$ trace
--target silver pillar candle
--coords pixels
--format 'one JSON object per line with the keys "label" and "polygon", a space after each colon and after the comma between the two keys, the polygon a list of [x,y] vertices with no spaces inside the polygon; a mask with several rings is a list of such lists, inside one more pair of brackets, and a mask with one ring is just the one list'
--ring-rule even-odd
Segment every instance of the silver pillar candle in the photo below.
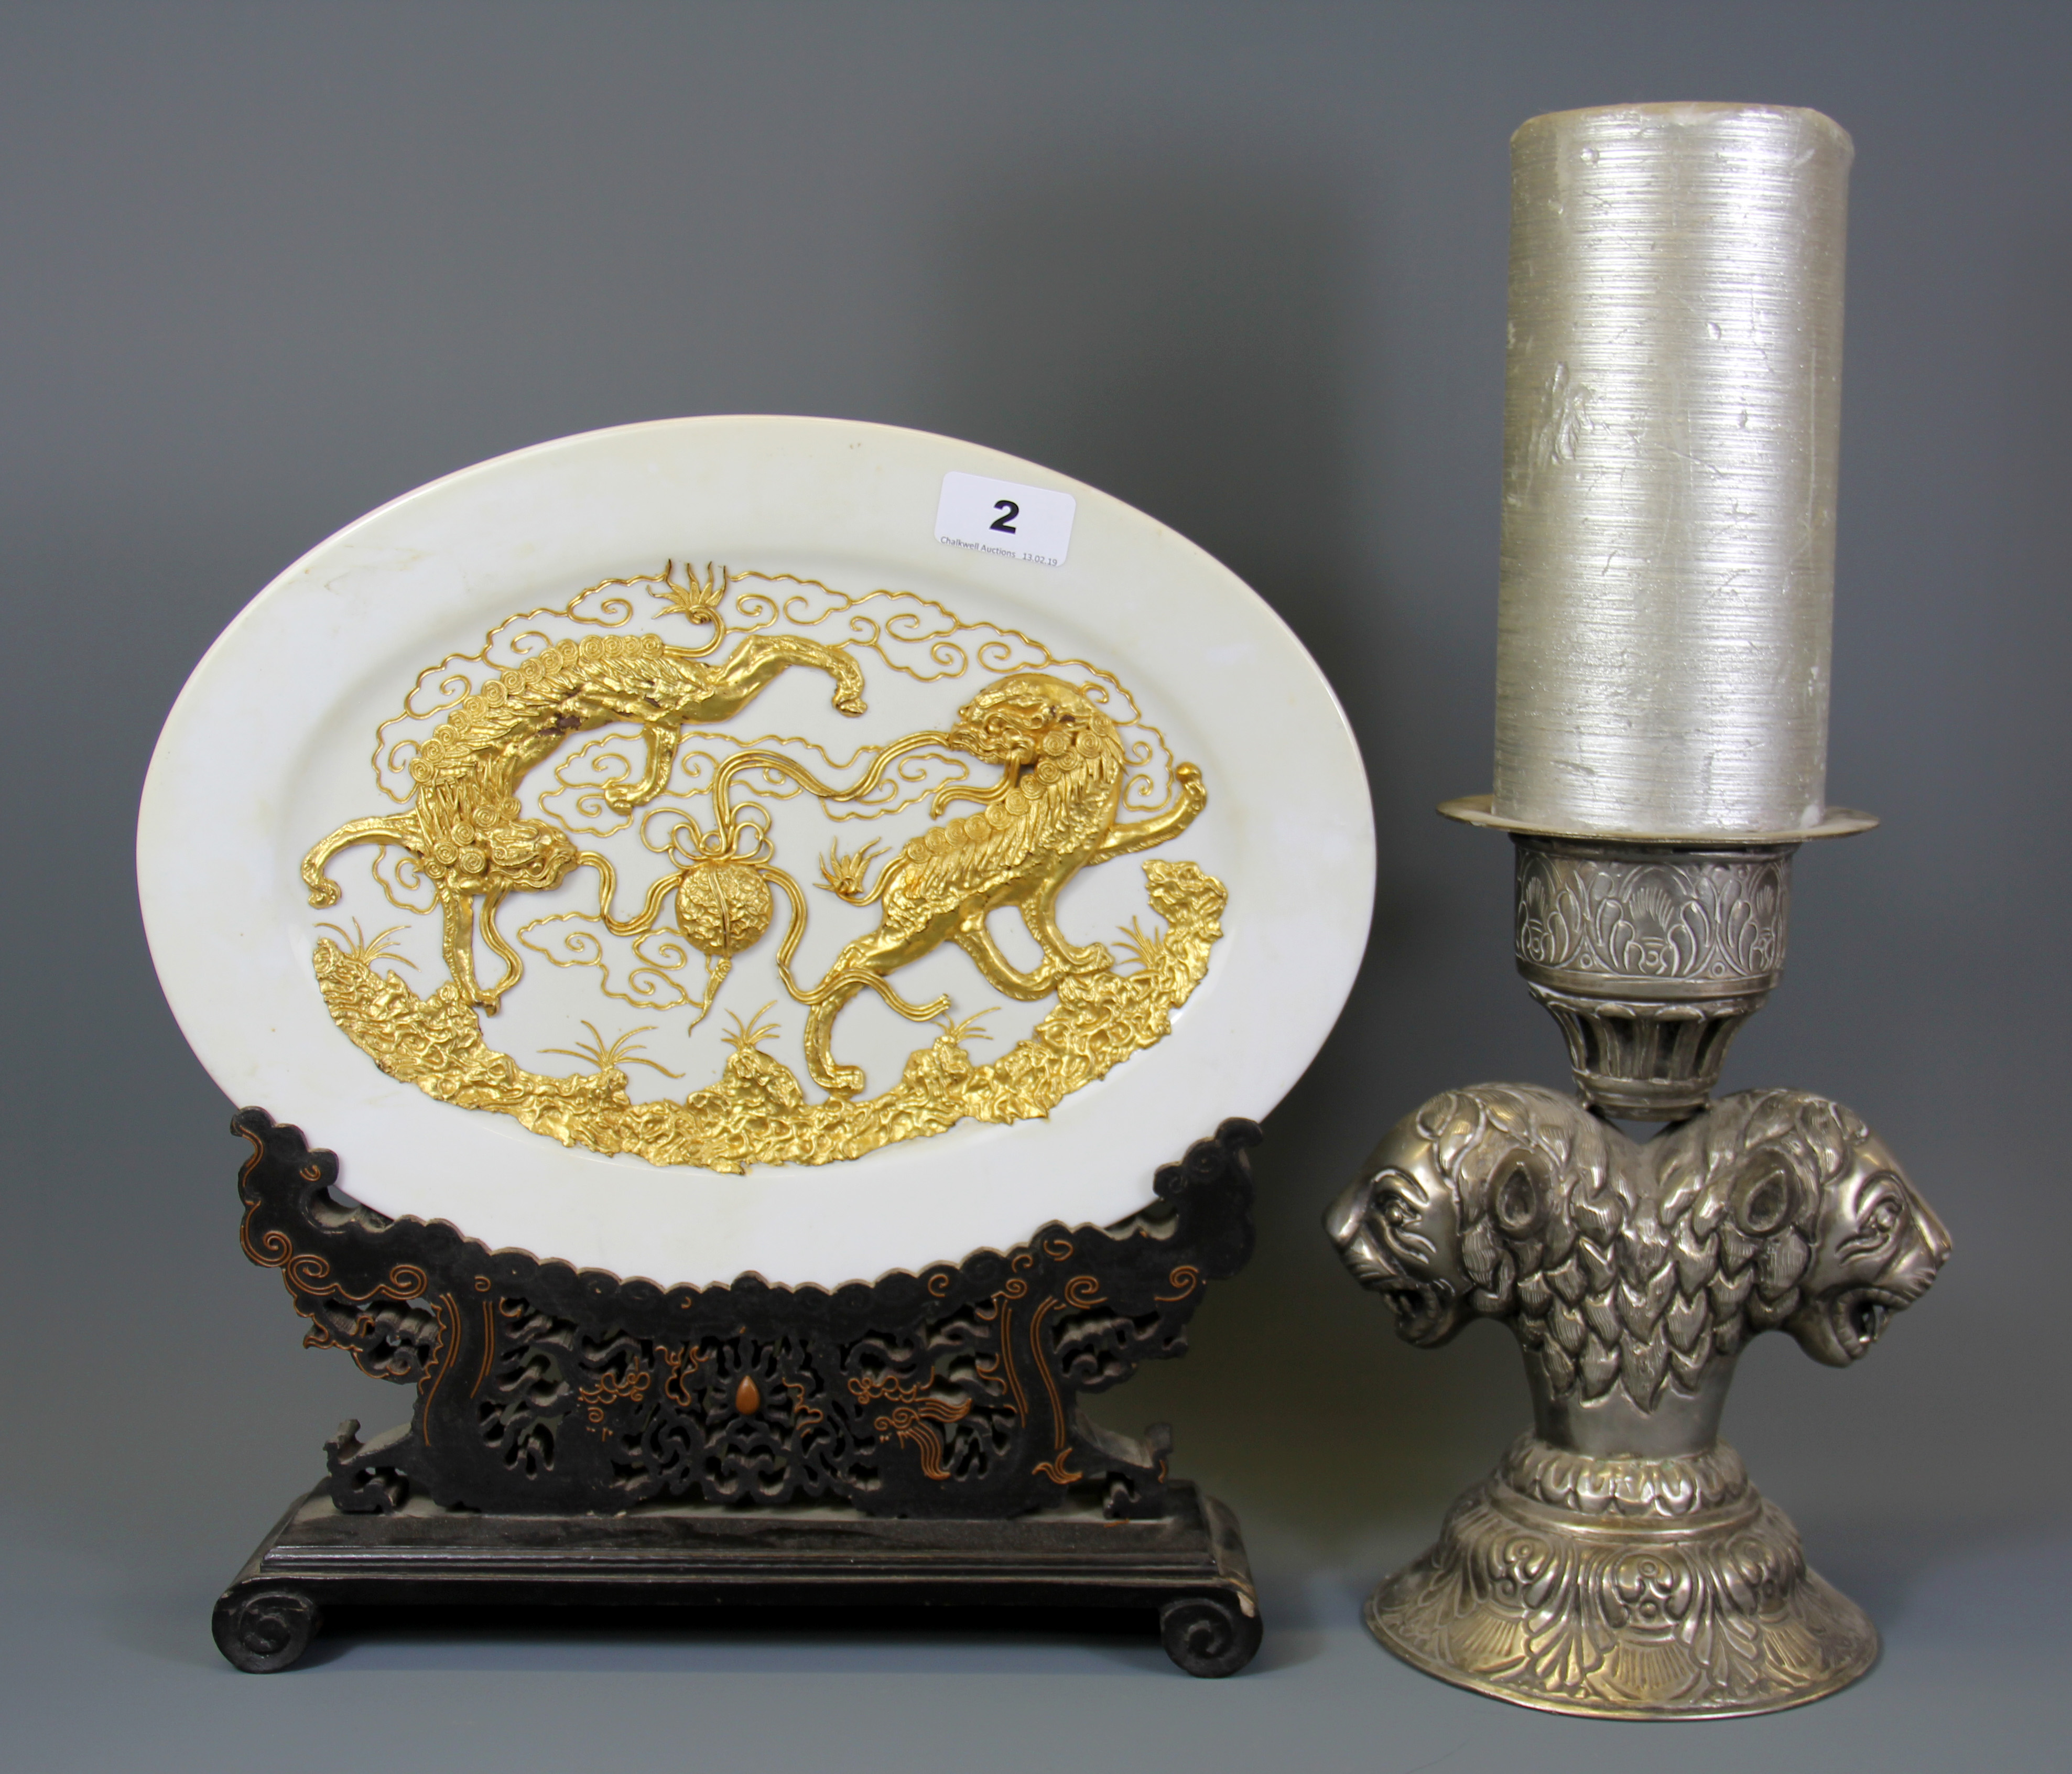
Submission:
{"label": "silver pillar candle", "polygon": [[1515,134],[1494,813],[1543,830],[1607,836],[1723,838],[1795,833],[1819,824],[1824,809],[1847,179],[1852,150],[1848,134],[1819,113],[1786,108],[1675,103],[1613,107],[1537,117]]}

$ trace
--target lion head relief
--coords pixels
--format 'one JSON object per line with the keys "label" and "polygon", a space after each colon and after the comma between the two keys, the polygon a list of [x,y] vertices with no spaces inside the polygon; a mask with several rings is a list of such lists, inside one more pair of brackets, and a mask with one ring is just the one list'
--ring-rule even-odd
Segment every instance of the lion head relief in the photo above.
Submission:
{"label": "lion head relief", "polygon": [[1450,1339],[1475,1315],[1503,1315],[1513,1301],[1522,1263],[1532,1274],[1544,1264],[1548,1241],[1574,1240],[1556,1200],[1572,1166],[1581,1166],[1601,1180],[1606,1168],[1602,1125],[1562,1112],[1573,1107],[1567,1100],[1534,1087],[1485,1085],[1435,1097],[1392,1129],[1328,1214],[1326,1225],[1341,1256],[1363,1285],[1384,1295],[1395,1315],[1400,1334],[1420,1346],[1435,1347]]}
{"label": "lion head relief", "polygon": [[1018,673],[997,680],[963,705],[949,735],[953,744],[986,762],[1005,767],[1028,766],[1037,783],[1048,787],[1073,766],[1120,764],[1123,755],[1115,722],[1079,689],[1046,673]]}
{"label": "lion head relief", "polygon": [[1392,1130],[1326,1217],[1327,1230],[1355,1276],[1388,1299],[1402,1336],[1424,1347],[1444,1342],[1477,1315],[1509,1320],[1556,1399],[1577,1390],[1590,1400],[1621,1386],[1637,1406],[1651,1411],[1667,1387],[1695,1393],[1705,1370],[1763,1328],[1786,1328],[1818,1360],[1840,1365],[1861,1357],[1889,1317],[1923,1294],[1950,1252],[1949,1237],[1884,1146],[1847,1109],[1788,1089],[1740,1093],[1640,1146],[1568,1097],[1529,1086],[1481,1085],[1435,1097]]}

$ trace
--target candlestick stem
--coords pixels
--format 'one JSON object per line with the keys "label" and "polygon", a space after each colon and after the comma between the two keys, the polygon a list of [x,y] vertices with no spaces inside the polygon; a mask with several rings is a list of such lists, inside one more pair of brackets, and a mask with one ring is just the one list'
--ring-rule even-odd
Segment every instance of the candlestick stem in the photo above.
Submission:
{"label": "candlestick stem", "polygon": [[[1847,1108],[1797,1090],[1755,1090],[1710,1100],[1725,1041],[1768,994],[1784,960],[1790,847],[1707,850],[1520,838],[1515,916],[1520,971],[1568,1035],[1577,1097],[1529,1085],[1482,1085],[1433,1097],[1392,1130],[1327,1216],[1327,1232],[1355,1278],[1386,1299],[1406,1340],[1433,1348],[1479,1316],[1508,1323],[1523,1350],[1536,1422],[1493,1475],[1456,1503],[1431,1550],[1374,1591],[1365,1618],[1380,1642],[1412,1663],[1458,1684],[1542,1709],[1616,1718],[1684,1718],[1773,1711],[1832,1694],[1872,1667],[1878,1637],[1864,1614],[1809,1570],[1790,1520],[1757,1492],[1718,1428],[1738,1355],[1751,1336],[1781,1327],[1820,1361],[1844,1366],[1865,1354],[1890,1317],[1925,1293],[1950,1252],[1949,1237],[1881,1142]],[[1605,1116],[1674,1117],[1674,1125],[1642,1144]]]}

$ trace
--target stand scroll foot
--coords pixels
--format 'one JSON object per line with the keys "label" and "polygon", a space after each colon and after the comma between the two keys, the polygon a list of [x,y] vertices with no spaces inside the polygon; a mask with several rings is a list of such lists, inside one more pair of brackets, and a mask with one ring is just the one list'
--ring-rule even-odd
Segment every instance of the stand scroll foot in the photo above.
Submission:
{"label": "stand scroll foot", "polygon": [[1196,1677],[1215,1678],[1235,1674],[1252,1661],[1260,1647],[1264,1627],[1256,1611],[1248,1613],[1228,1595],[1189,1597],[1167,1603],[1159,1613],[1161,1643],[1172,1661],[1184,1672]]}
{"label": "stand scroll foot", "polygon": [[322,1627],[321,1611],[310,1595],[301,1589],[272,1584],[251,1587],[234,1585],[218,1599],[212,1615],[212,1632],[220,1651],[233,1666],[247,1673],[273,1673],[288,1669],[299,1660]]}

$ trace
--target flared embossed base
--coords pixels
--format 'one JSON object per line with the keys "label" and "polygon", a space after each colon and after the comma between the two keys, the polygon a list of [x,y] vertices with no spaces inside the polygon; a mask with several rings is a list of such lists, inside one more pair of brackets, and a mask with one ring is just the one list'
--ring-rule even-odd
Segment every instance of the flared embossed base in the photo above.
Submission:
{"label": "flared embossed base", "polygon": [[1796,1529],[1749,1484],[1738,1456],[1722,1443],[1697,1457],[1592,1459],[1525,1435],[1497,1471],[1456,1502],[1433,1549],[1377,1587],[1363,1611],[1369,1631],[1396,1656],[1447,1681],[1543,1710],[1619,1718],[1731,1717],[1782,1710],[1826,1696],[1866,1673],[1877,1657],[1878,1636],[1864,1613],[1807,1567]]}

